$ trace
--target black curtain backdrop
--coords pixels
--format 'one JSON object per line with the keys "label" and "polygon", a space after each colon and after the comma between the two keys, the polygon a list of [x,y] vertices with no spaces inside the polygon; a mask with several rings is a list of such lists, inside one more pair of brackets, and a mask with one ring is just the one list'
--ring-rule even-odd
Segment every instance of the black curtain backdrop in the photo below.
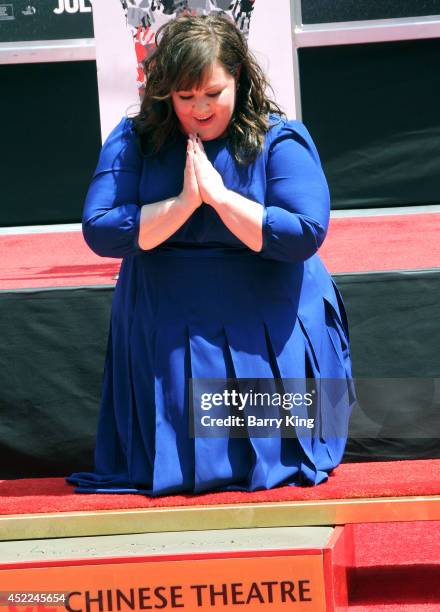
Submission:
{"label": "black curtain backdrop", "polygon": [[440,189],[440,114],[438,109],[440,97],[440,39],[420,40],[334,46],[300,49],[299,54],[303,119],[317,145],[330,188],[333,209],[359,209],[373,207],[438,204]]}
{"label": "black curtain backdrop", "polygon": [[83,203],[98,157],[101,145],[96,66],[95,61],[76,61],[53,63],[0,65],[1,94],[0,98],[1,132],[0,166],[2,170],[1,193],[0,226],[14,226],[80,222]]}
{"label": "black curtain backdrop", "polygon": [[[348,441],[343,461],[349,462],[440,457],[440,395],[439,391],[440,373],[440,329],[438,322],[440,291],[440,270],[339,275],[334,277],[344,297],[350,324],[353,372],[357,385],[359,405],[353,412],[350,430],[352,434]],[[375,434],[368,438],[370,432]]]}
{"label": "black curtain backdrop", "polygon": [[[0,458],[0,478],[59,476],[92,468],[94,442],[113,287],[91,287],[0,292]],[[348,443],[344,461],[367,461],[440,457],[439,396],[423,380],[440,376],[438,309],[440,298],[440,270],[434,271],[340,275],[334,277],[344,297],[350,323],[354,376],[369,379],[401,378],[404,385],[392,385],[392,393],[384,392],[380,382],[366,393],[361,387],[362,410],[355,410],[351,424],[354,435]],[[392,437],[395,422],[408,433],[405,437]]]}

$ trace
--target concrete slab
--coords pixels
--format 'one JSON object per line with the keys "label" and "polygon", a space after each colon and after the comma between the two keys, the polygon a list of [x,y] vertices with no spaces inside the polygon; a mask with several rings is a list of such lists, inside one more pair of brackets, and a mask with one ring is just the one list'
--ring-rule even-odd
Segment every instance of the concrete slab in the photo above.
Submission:
{"label": "concrete slab", "polygon": [[134,555],[167,555],[217,551],[215,552],[280,549],[321,548],[327,543],[334,530],[328,525],[324,527],[284,527],[190,531],[117,535],[28,540],[19,540],[0,543],[0,563],[8,563],[28,561],[65,559],[127,556]]}

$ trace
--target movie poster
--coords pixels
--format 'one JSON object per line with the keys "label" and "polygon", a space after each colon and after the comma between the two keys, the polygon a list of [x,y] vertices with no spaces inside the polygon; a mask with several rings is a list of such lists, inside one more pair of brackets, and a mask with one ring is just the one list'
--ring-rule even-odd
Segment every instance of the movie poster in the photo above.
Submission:
{"label": "movie poster", "polygon": [[155,35],[162,24],[183,14],[208,14],[214,12],[223,12],[233,19],[248,40],[249,46],[266,75],[272,88],[270,94],[291,118],[296,116],[296,93],[294,83],[294,70],[291,7],[290,0],[200,0],[92,0],[95,33],[102,139],[106,137],[124,114],[131,115],[138,111],[144,85],[143,61],[155,47]]}
{"label": "movie poster", "polygon": [[233,19],[244,35],[248,36],[251,18],[255,0],[127,0],[120,0],[124,11],[127,23],[134,40],[138,71],[137,76],[138,87],[142,93],[144,82],[144,76],[142,68],[142,63],[154,47],[155,34],[160,26],[170,20],[184,14],[196,15],[217,12],[226,13]]}

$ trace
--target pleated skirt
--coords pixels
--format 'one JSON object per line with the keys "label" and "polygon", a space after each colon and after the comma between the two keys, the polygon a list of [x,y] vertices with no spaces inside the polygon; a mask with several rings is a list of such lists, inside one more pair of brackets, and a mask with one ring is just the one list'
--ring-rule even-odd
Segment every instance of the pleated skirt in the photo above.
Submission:
{"label": "pleated skirt", "polygon": [[[340,294],[318,255],[298,264],[267,260],[248,250],[220,248],[181,248],[164,246],[123,261],[113,300],[96,442],[94,472],[74,473],[66,479],[81,493],[137,493],[152,496],[225,490],[252,491],[284,485],[316,485],[326,480],[330,471],[341,462],[346,442],[349,417],[354,404],[347,320]],[[210,437],[191,436],[190,383],[192,379],[337,379],[343,391],[326,401],[314,416],[318,426],[308,435],[293,437],[274,436]]]}

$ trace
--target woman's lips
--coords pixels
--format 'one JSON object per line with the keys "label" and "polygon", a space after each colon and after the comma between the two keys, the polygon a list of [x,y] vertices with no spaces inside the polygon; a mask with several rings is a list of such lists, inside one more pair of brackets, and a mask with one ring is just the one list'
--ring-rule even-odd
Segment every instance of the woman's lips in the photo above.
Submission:
{"label": "woman's lips", "polygon": [[212,115],[208,117],[210,118],[205,119],[205,120],[197,118],[195,118],[196,122],[200,125],[208,125],[212,123],[214,116],[215,115]]}

